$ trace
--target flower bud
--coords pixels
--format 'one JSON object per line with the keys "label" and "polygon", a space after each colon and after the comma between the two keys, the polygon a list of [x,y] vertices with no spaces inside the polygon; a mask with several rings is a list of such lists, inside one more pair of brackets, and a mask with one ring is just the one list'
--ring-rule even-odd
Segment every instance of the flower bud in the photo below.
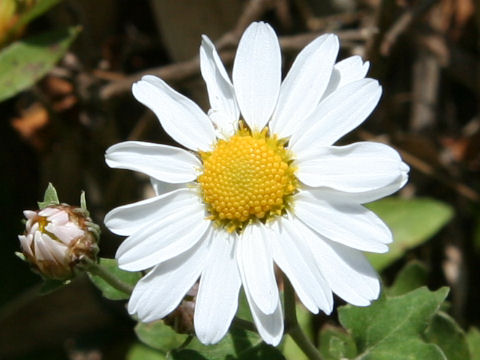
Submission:
{"label": "flower bud", "polygon": [[97,242],[98,232],[98,226],[92,222],[86,209],[71,206],[64,204],[46,206],[38,211],[25,210],[24,214],[27,220],[25,233],[18,236],[24,256],[40,274],[47,278],[59,280],[66,280],[72,278],[75,274],[75,266],[87,258],[95,261],[98,250]]}

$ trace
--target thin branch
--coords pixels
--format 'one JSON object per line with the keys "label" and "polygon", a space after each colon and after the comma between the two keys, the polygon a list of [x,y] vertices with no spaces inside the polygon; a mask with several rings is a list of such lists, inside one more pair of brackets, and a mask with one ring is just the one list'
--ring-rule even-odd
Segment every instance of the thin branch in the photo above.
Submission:
{"label": "thin branch", "polygon": [[425,0],[415,6],[411,8],[401,15],[396,22],[392,25],[383,38],[382,42],[380,46],[380,52],[383,56],[387,56],[390,52],[390,50],[396,42],[399,36],[409,29],[409,28],[414,21],[424,14],[434,5],[439,1],[437,0]]}
{"label": "thin branch", "polygon": [[299,326],[296,314],[296,306],[294,289],[285,275],[284,278],[284,298],[286,331],[291,337],[297,345],[305,354],[310,360],[322,360],[322,356],[310,340]]}
{"label": "thin branch", "polygon": [[119,279],[104,267],[96,262],[86,259],[87,266],[86,270],[92,274],[100,277],[110,285],[116,289],[125,293],[129,295],[133,292],[133,287]]}
{"label": "thin branch", "polygon": [[[124,94],[130,91],[132,84],[140,79],[145,75],[155,75],[170,83],[180,82],[196,76],[200,73],[200,65],[198,56],[189,60],[155,68],[151,68],[128,76],[120,80],[111,82],[103,87],[100,91],[100,96],[101,100],[107,100]],[[322,33],[305,33],[297,35],[280,37],[279,40],[282,50],[286,52],[295,52],[300,50]],[[372,34],[368,31],[347,30],[337,33],[342,42],[355,41],[366,41]],[[220,57],[225,65],[230,65],[233,61],[236,52],[229,50],[224,50],[219,52]]]}

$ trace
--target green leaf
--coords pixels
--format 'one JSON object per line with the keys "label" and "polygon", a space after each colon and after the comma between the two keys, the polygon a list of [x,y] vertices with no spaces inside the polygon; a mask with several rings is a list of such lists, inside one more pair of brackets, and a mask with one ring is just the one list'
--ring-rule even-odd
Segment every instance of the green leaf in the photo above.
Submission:
{"label": "green leaf", "polygon": [[469,347],[470,357],[471,360],[480,360],[480,332],[477,328],[473,327],[471,328],[470,328],[466,336],[467,336],[467,342]]}
{"label": "green leaf", "polygon": [[[100,258],[100,265],[102,266],[112,274],[120,280],[129,285],[134,286],[142,276],[140,272],[130,272],[119,269],[116,259]],[[88,272],[89,277],[96,287],[102,291],[103,296],[109,299],[114,300],[121,300],[129,298],[129,294],[123,292],[115,288],[106,282],[104,279],[97,275],[94,275]]]}
{"label": "green leaf", "polygon": [[430,320],[438,311],[449,291],[446,287],[433,292],[423,287],[403,295],[389,298],[384,296],[370,306],[365,308],[348,305],[339,308],[339,319],[341,323],[352,335],[355,341],[359,355],[354,359],[397,360],[403,359],[445,360],[445,356],[437,345],[426,343],[422,337]]}
{"label": "green leaf", "polygon": [[427,270],[426,266],[422,263],[417,261],[411,261],[400,271],[395,280],[393,284],[390,288],[386,289],[386,293],[390,296],[395,296],[402,295],[426,284],[427,278]]}
{"label": "green leaf", "polygon": [[55,64],[65,53],[80,31],[80,27],[71,27],[66,29],[58,30],[30,37],[13,43],[0,52],[0,102],[15,95],[19,92],[30,87],[52,69]]}
{"label": "green leaf", "polygon": [[18,31],[24,26],[36,18],[42,15],[62,0],[38,0],[29,10],[21,14],[21,15],[14,27],[11,30],[12,33],[16,33]]}
{"label": "green leaf", "polygon": [[188,337],[188,335],[176,333],[172,328],[164,324],[163,320],[159,320],[151,323],[137,323],[134,330],[138,338],[145,344],[161,352],[166,355],[171,350],[180,347],[185,342]]}
{"label": "green leaf", "polygon": [[470,354],[466,336],[464,332],[456,322],[447,314],[443,312],[440,312],[435,315],[425,333],[426,340],[439,346],[449,360],[463,360],[470,359]]}
{"label": "green leaf", "polygon": [[140,343],[136,343],[131,346],[128,352],[126,358],[128,360],[164,360],[166,359],[165,355],[160,352],[145,345]]}
{"label": "green leaf", "polygon": [[331,326],[327,326],[322,329],[320,336],[320,352],[325,360],[335,360],[340,359],[353,358],[357,353],[355,341],[353,339],[350,334],[346,333],[343,329]]}
{"label": "green leaf", "polygon": [[58,197],[56,190],[53,185],[49,183],[46,190],[44,194],[44,198],[42,202],[38,202],[39,209],[43,209],[49,206],[53,205],[57,205],[60,203]]}
{"label": "green leaf", "polygon": [[453,217],[453,211],[451,207],[444,203],[433,199],[425,198],[408,199],[392,198],[387,198],[367,205],[372,210],[380,216],[387,224],[393,232],[394,241],[390,246],[389,252],[385,254],[369,254],[367,255],[375,269],[379,271],[385,268],[403,256],[406,251],[423,243],[429,239],[443,227]]}
{"label": "green leaf", "polygon": [[190,344],[183,349],[174,350],[169,353],[168,359],[176,360],[193,359],[224,360],[226,359],[231,360],[235,359],[242,360],[285,360],[285,358],[277,348],[270,346],[264,343],[257,334],[240,329],[232,329],[228,335],[217,344],[207,346],[200,343],[197,338],[193,339]]}

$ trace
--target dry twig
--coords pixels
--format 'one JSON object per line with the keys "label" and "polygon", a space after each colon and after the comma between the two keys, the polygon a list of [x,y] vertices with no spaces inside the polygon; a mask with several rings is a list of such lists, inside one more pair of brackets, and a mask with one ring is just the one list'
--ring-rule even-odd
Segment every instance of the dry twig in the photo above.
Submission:
{"label": "dry twig", "polygon": [[383,38],[382,42],[380,46],[380,53],[384,56],[388,56],[392,47],[396,42],[399,36],[409,29],[409,28],[413,22],[425,13],[434,5],[439,1],[437,0],[425,0],[416,6],[411,8],[404,13],[390,28],[386,33]]}

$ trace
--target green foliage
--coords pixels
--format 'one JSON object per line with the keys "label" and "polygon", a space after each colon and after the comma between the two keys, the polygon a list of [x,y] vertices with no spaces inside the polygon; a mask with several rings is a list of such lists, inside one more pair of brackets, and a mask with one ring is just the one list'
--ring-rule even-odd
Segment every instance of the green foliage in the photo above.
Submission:
{"label": "green foliage", "polygon": [[[141,273],[137,272],[130,272],[119,269],[116,259],[100,258],[100,265],[102,266],[114,276],[125,283],[129,285],[134,286],[138,281],[141,277]],[[123,292],[114,287],[107,283],[104,279],[97,275],[94,275],[88,272],[90,279],[94,284],[98,288],[102,291],[103,296],[109,299],[114,300],[121,300],[129,298],[129,294]]]}
{"label": "green foliage", "polygon": [[42,202],[38,202],[39,209],[43,209],[49,206],[53,205],[57,205],[60,203],[58,197],[56,190],[53,185],[49,183],[46,190],[44,194],[44,198]]}
{"label": "green foliage", "polygon": [[28,88],[45,75],[65,53],[80,31],[80,27],[71,27],[66,29],[57,30],[39,35],[34,36],[15,42],[0,52],[0,102],[13,96],[19,92]]}
{"label": "green foliage", "polygon": [[178,334],[172,329],[161,321],[157,321],[149,324],[138,323],[134,330],[141,341],[168,359],[177,360],[189,359],[190,360],[200,359],[217,360],[229,359],[250,360],[262,359],[271,360],[283,360],[285,359],[279,350],[263,343],[258,335],[252,332],[237,328],[231,329],[230,333],[216,345],[207,346],[200,343],[195,337],[191,338],[188,335]]}
{"label": "green foliage", "polygon": [[443,312],[439,312],[434,317],[425,333],[425,337],[427,341],[437,344],[442,350],[448,360],[464,360],[470,358],[469,348],[465,334],[458,324],[447,314]]}
{"label": "green foliage", "polygon": [[427,198],[406,199],[394,198],[387,198],[367,205],[368,207],[376,213],[385,221],[392,231],[394,236],[394,241],[390,246],[389,252],[385,254],[368,254],[368,257],[375,268],[379,271],[385,268],[404,255],[406,251],[423,243],[429,239],[445,225],[449,222],[453,215],[453,209],[448,205],[439,201]]}
{"label": "green foliage", "polygon": [[425,284],[427,279],[427,269],[425,265],[417,261],[413,261],[409,263],[400,271],[391,287],[384,290],[390,296],[395,296],[402,295],[415,289]]}
{"label": "green foliage", "polygon": [[166,359],[165,355],[154,349],[143,344],[139,343],[135,343],[129,350],[126,357],[127,360],[164,360]]}
{"label": "green foliage", "polygon": [[180,334],[176,333],[172,328],[164,324],[165,323],[161,320],[149,323],[137,323],[134,330],[138,337],[142,342],[166,355],[171,350],[180,347],[187,339],[189,335]]}
{"label": "green foliage", "polygon": [[195,337],[190,344],[183,349],[178,350],[174,350],[169,354],[168,359],[177,360],[197,359],[220,360],[226,359],[231,360],[237,359],[240,360],[284,360],[285,358],[279,350],[264,343],[259,336],[254,333],[239,329],[233,329],[224,339],[214,346],[208,346],[201,344]]}
{"label": "green foliage", "polygon": [[471,327],[466,335],[467,342],[469,347],[470,357],[471,360],[480,360],[480,332],[477,328],[473,327],[472,328]]}
{"label": "green foliage", "polygon": [[444,301],[448,293],[448,288],[443,288],[433,292],[424,287],[418,287],[426,283],[427,271],[426,266],[416,261],[408,263],[400,272],[391,287],[384,289],[384,293],[380,299],[368,307],[356,307],[349,305],[338,308],[340,322],[346,329],[329,326],[323,328],[320,335],[320,351],[325,360],[356,359],[382,360],[411,359],[434,360],[441,359],[458,360],[479,359],[470,356],[480,349],[480,333],[474,329],[467,335],[449,315],[442,311],[446,304]]}
{"label": "green foliage", "polygon": [[51,8],[63,0],[39,0],[26,12],[22,13],[15,25],[11,30],[12,32],[16,32],[24,26],[31,22],[31,21],[47,12]]}
{"label": "green foliage", "polygon": [[342,329],[331,326],[326,326],[322,331],[320,335],[320,342],[321,346],[319,350],[321,354],[325,360],[332,360],[353,358],[357,352],[356,345],[352,337]]}
{"label": "green foliage", "polygon": [[355,359],[393,360],[398,359],[423,359],[427,360],[446,359],[440,348],[433,344],[426,343],[422,338],[428,323],[437,312],[448,293],[448,288],[443,288],[434,292],[423,287],[403,295],[394,297],[383,297],[369,307],[363,308],[348,305],[339,309],[339,318],[342,325],[349,330],[353,337],[357,346],[358,354]]}

